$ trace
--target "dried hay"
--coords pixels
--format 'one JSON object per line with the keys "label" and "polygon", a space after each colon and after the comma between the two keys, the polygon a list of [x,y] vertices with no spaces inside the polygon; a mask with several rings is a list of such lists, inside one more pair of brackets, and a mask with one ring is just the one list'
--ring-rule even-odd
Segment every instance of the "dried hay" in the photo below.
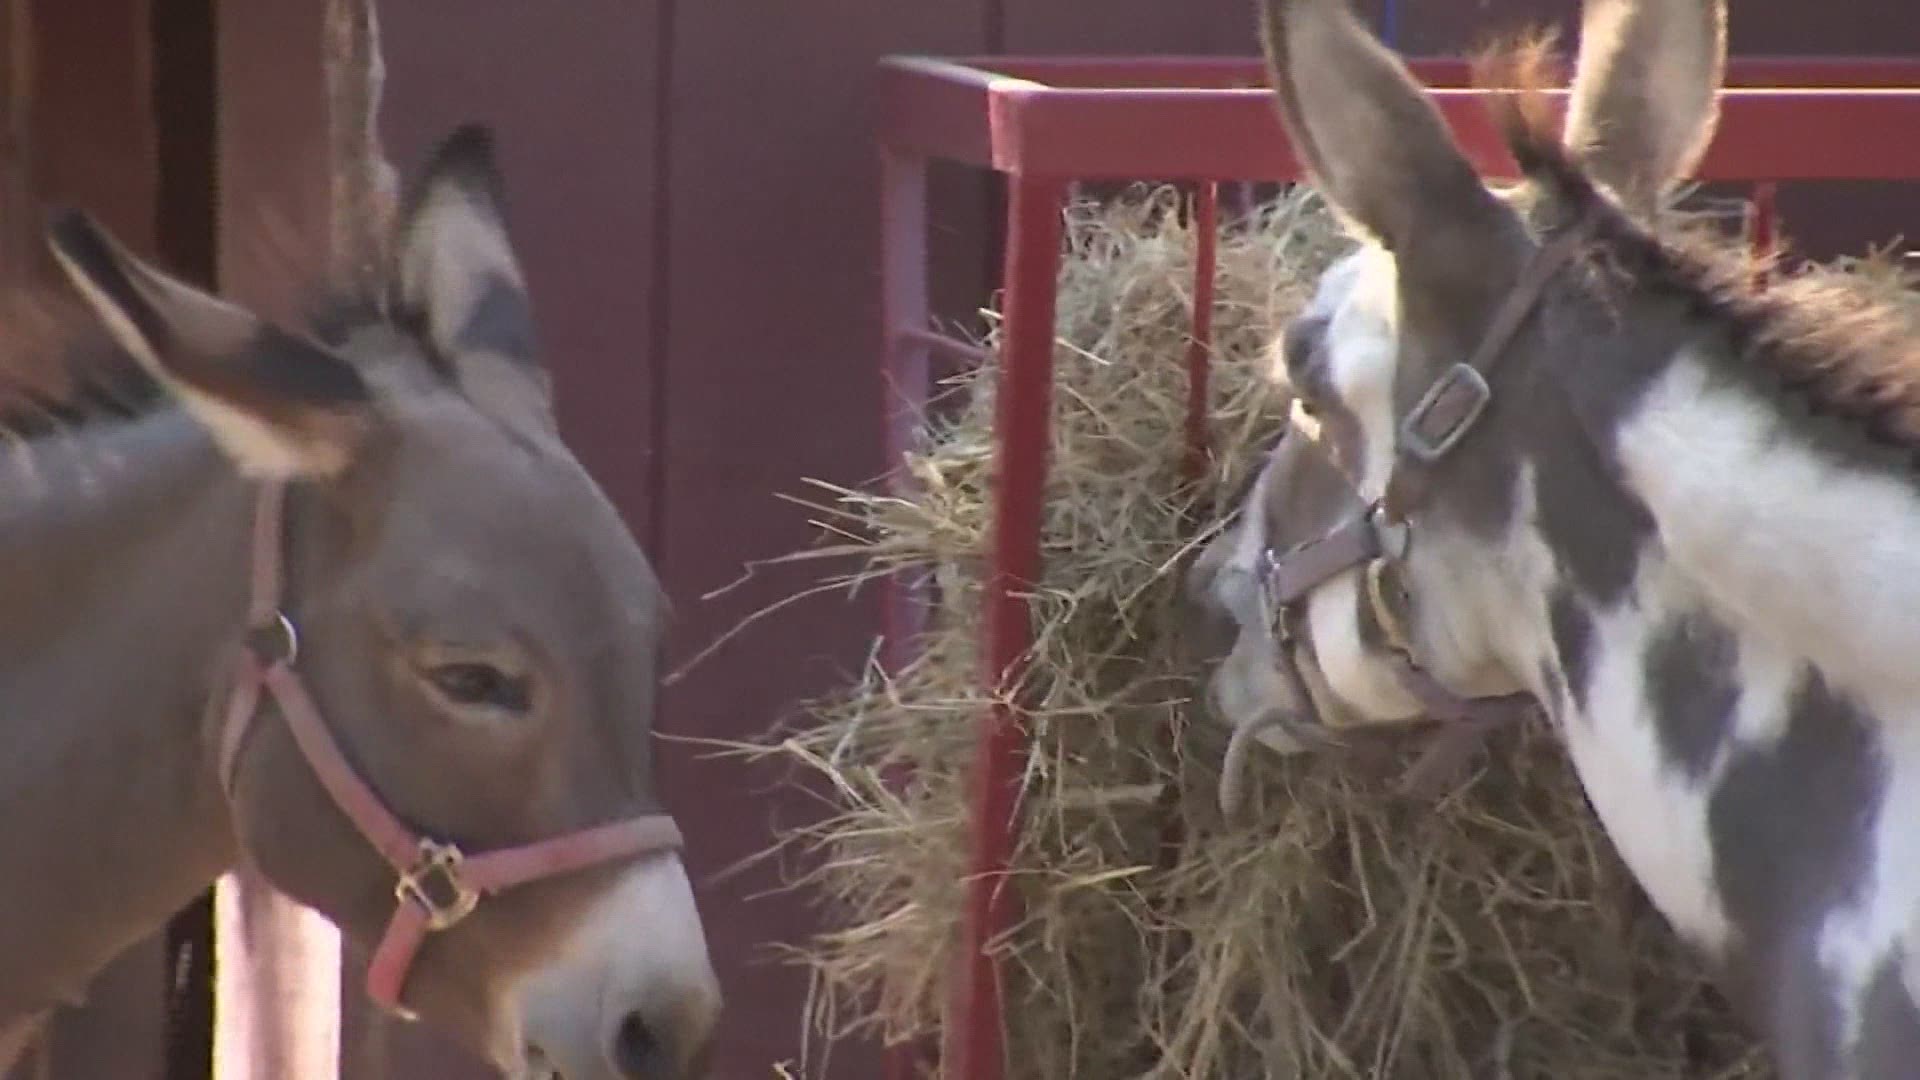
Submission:
{"label": "dried hay", "polygon": [[[1761,1076],[1753,1050],[1614,856],[1551,735],[1532,729],[1497,737],[1489,762],[1437,805],[1411,805],[1386,793],[1394,773],[1256,751],[1242,822],[1223,823],[1214,803],[1224,736],[1191,700],[1198,687],[1180,649],[1179,574],[1196,534],[1217,527],[1280,427],[1285,400],[1268,379],[1267,345],[1346,241],[1310,193],[1294,192],[1232,224],[1221,236],[1211,406],[1215,459],[1202,484],[1182,481],[1183,356],[1191,317],[1192,238],[1170,190],[1071,207],[1059,306],[1053,459],[1043,539],[1047,570],[1033,607],[1039,642],[1030,681],[1033,737],[1015,865],[1024,921],[997,945],[1007,977],[1011,1075],[1022,1077],[1656,1078]],[[900,567],[930,569],[943,593],[921,658],[890,678],[875,670],[776,749],[830,783],[831,817],[791,839],[815,854],[803,880],[835,927],[802,950],[816,980],[814,1023],[830,1038],[877,1029],[891,1040],[934,1034],[946,1003],[966,866],[966,794],[984,696],[976,681],[995,366],[959,378],[970,398],[950,420],[933,420],[909,468],[925,490],[909,500],[835,489],[827,526],[853,539],[824,554],[860,556],[872,574]],[[1170,865],[1161,864],[1168,819],[1181,830]]]}

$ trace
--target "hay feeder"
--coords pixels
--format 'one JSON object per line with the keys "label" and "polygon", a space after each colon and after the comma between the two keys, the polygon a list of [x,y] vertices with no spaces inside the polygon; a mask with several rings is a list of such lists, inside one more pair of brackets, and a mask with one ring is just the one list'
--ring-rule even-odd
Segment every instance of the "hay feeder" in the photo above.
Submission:
{"label": "hay feeder", "polygon": [[[1501,747],[1493,781],[1424,816],[1368,804],[1364,778],[1268,761],[1264,846],[1297,854],[1301,878],[1259,895],[1216,933],[1175,920],[1141,928],[1136,940],[1163,954],[1149,963],[1074,956],[1091,980],[1166,976],[1184,987],[1132,994],[1140,1009],[1130,1064],[1076,1047],[1050,1057],[1020,1027],[1049,990],[1021,943],[1063,931],[1031,910],[1036,893],[1090,920],[1149,918],[1184,887],[1228,889],[1259,883],[1240,874],[1264,855],[1246,836],[1194,840],[1168,828],[1206,779],[1198,753],[1080,745],[1036,697],[1061,674],[1045,661],[1061,608],[1079,598],[1044,566],[1101,537],[1063,535],[1048,459],[1065,437],[1053,425],[1077,385],[1054,382],[1058,353],[1087,347],[1057,327],[1068,181],[1174,177],[1194,183],[1186,325],[1160,362],[1186,361],[1177,438],[1161,494],[1183,491],[1178,517],[1218,515],[1237,475],[1206,443],[1244,452],[1271,434],[1270,415],[1248,404],[1223,436],[1216,295],[1221,183],[1299,179],[1255,64],[1248,61],[995,59],[990,67],[894,57],[881,65],[884,312],[890,464],[908,463],[889,496],[839,492],[835,507],[890,587],[882,665],[847,700],[822,708],[827,724],[786,744],[837,783],[853,813],[810,835],[833,853],[827,876],[808,880],[866,916],[826,939],[845,982],[879,998],[841,1028],[880,1026],[901,1045],[940,1031],[943,1076],[998,1080],[1018,1058],[1020,1075],[1235,1076],[1239,1075],[1474,1076],[1495,1065],[1532,1076],[1517,1039],[1543,1047],[1531,1064],[1563,1076],[1688,1075],[1711,1059],[1729,1076],[1758,1075],[1738,1036],[1617,865],[1551,740],[1529,735]],[[927,331],[925,164],[932,156],[994,169],[1008,177],[1005,304],[988,350]],[[1019,855],[1041,828],[1135,830],[1120,846],[1139,851],[1141,828],[1206,858],[1038,868]],[[1550,934],[1506,939],[1497,919],[1448,925],[1447,891],[1454,901],[1564,922],[1573,907],[1616,959],[1615,970],[1555,1002],[1545,982],[1606,959]],[[1485,123],[1461,62],[1414,63],[1435,96],[1466,148],[1495,175],[1511,167]],[[971,427],[925,429],[929,369],[936,353],[989,364]],[[1702,165],[1711,180],[1805,174],[1791,146],[1725,147]],[[908,896],[895,908],[860,892],[863,860],[948,880],[939,903]],[[1480,833],[1486,867],[1420,849],[1437,828]],[[1345,1001],[1339,1016],[1302,1005],[1281,1016],[1248,1006],[1248,993]],[[929,791],[944,786],[943,814],[915,846],[900,840]],[[1753,237],[1774,236],[1772,184],[1760,183],[1746,214]],[[986,716],[928,748],[929,714]],[[918,945],[888,958],[869,947],[918,919]],[[1105,752],[1114,768],[1102,784],[1070,782],[1072,768]],[[963,441],[977,506],[955,495],[952,454]],[[1425,925],[1394,922],[1377,890],[1430,913]],[[1109,698],[1113,713],[1174,712],[1171,696],[1151,702]],[[1288,806],[1345,807],[1346,820],[1290,820]],[[1115,1037],[1082,1024],[1057,1029],[1063,1043]],[[1467,1009],[1433,999],[1465,986],[1485,992]],[[1328,933],[1322,942],[1262,940],[1315,926]],[[1146,1014],[1205,1005],[1221,1010],[1213,1019]],[[1326,874],[1334,855],[1377,876]],[[1136,907],[1109,902],[1123,891],[1160,894]],[[1043,870],[1072,885],[1063,891],[1029,884]],[[1408,960],[1452,967],[1410,977]],[[1493,970],[1479,966],[1480,952],[1505,953]],[[977,672],[973,686],[957,687],[954,671]],[[916,1075],[902,1052],[892,1075]],[[1508,985],[1481,985],[1496,968]]]}

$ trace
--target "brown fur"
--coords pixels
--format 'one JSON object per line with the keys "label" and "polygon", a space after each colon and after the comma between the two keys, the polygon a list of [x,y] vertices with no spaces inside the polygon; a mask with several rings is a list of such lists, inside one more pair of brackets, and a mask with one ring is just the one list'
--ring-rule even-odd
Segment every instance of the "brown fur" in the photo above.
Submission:
{"label": "brown fur", "polygon": [[1633,288],[1676,297],[1729,333],[1732,360],[1782,392],[1800,398],[1812,412],[1845,421],[1873,441],[1920,457],[1920,323],[1912,311],[1861,275],[1814,263],[1785,269],[1776,250],[1758,254],[1705,228],[1647,228],[1607,195],[1562,145],[1554,111],[1542,91],[1554,84],[1549,36],[1533,36],[1490,50],[1475,63],[1478,85],[1512,91],[1495,98],[1492,107],[1517,164],[1559,221],[1566,224],[1586,214],[1592,222],[1592,260]]}

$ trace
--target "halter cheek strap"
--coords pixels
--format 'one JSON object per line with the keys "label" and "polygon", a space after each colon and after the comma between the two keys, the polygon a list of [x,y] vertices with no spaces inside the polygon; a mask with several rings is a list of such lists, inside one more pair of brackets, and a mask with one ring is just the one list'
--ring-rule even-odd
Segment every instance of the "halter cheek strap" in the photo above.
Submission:
{"label": "halter cheek strap", "polygon": [[468,855],[452,842],[415,831],[394,814],[351,764],[297,671],[299,640],[295,625],[282,609],[284,488],[268,483],[261,490],[255,517],[249,626],[221,734],[219,768],[222,785],[232,798],[239,755],[253,729],[262,699],[270,696],[306,762],[339,809],[396,873],[396,907],[369,963],[368,995],[381,1006],[398,1011],[408,972],[428,934],[452,928],[471,914],[485,897],[522,884],[619,860],[678,850],[684,841],[674,820],[665,814],[641,815],[523,845]]}

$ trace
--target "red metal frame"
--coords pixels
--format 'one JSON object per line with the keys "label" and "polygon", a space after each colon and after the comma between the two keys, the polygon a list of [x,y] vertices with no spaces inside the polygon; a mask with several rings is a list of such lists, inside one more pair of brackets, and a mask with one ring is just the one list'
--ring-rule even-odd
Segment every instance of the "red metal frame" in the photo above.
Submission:
{"label": "red metal frame", "polygon": [[[928,159],[937,158],[1000,172],[1009,184],[1003,337],[996,419],[993,561],[986,599],[985,654],[995,700],[979,737],[971,827],[970,875],[958,979],[944,1038],[947,1075],[972,1080],[1000,1080],[1004,1069],[1000,985],[989,947],[1015,921],[1015,896],[1006,879],[1028,746],[1016,699],[1033,633],[1025,597],[1040,572],[1039,537],[1048,448],[1053,323],[1064,195],[1073,180],[1154,179],[1200,182],[1196,205],[1196,314],[1189,366],[1188,468],[1203,466],[1216,181],[1297,180],[1301,172],[1271,105],[1259,61],[1239,58],[889,57],[880,64],[882,309],[888,467],[897,467],[925,407],[932,354],[977,360],[978,349],[934,334],[928,325],[926,176]],[[1736,58],[1730,64],[1716,137],[1697,173],[1701,180],[1757,181],[1750,232],[1759,244],[1775,236],[1774,184],[1783,180],[1920,179],[1920,60],[1892,58]],[[1412,62],[1467,153],[1490,177],[1511,177],[1515,171],[1461,60]],[[896,668],[909,659],[925,613],[925,578],[894,579],[886,606],[886,663]],[[901,1050],[889,1062],[893,1077],[912,1076],[912,1050]]]}

